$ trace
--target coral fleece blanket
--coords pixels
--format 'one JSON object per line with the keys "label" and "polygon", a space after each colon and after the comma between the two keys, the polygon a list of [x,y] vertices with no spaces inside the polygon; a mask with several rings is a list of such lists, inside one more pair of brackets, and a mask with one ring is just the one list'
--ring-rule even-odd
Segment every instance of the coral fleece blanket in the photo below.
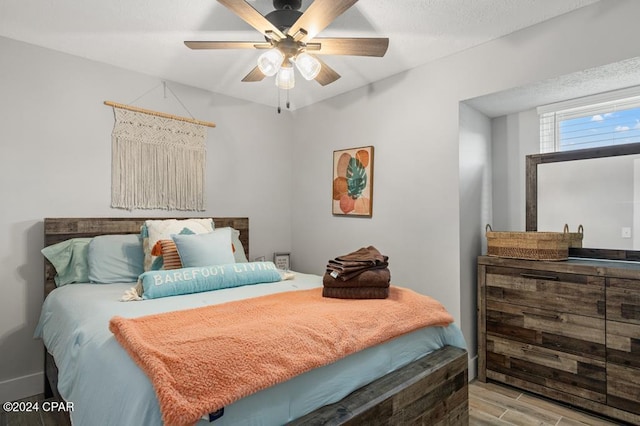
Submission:
{"label": "coral fleece blanket", "polygon": [[388,299],[350,300],[322,298],[322,288],[281,293],[199,308],[153,315],[132,319],[117,317],[111,319],[110,328],[119,342],[151,380],[157,395],[164,423],[168,425],[192,424],[208,413],[213,412],[241,398],[315,368],[331,363],[352,353],[426,326],[446,326],[454,320],[440,303],[431,298],[400,287],[391,286]]}

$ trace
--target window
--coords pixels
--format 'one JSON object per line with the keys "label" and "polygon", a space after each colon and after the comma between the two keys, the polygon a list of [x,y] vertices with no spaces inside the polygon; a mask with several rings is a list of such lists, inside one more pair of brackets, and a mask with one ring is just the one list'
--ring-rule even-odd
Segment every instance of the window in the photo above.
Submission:
{"label": "window", "polygon": [[632,88],[559,103],[538,108],[540,119],[540,152],[555,152],[640,142],[640,88]]}

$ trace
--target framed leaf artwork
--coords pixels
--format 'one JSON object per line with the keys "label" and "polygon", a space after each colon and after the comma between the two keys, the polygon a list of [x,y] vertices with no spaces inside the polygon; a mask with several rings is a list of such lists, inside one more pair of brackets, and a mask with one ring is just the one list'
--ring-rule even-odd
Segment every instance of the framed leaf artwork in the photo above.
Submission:
{"label": "framed leaf artwork", "polygon": [[332,214],[337,215],[371,217],[372,212],[374,146],[362,147],[333,151]]}

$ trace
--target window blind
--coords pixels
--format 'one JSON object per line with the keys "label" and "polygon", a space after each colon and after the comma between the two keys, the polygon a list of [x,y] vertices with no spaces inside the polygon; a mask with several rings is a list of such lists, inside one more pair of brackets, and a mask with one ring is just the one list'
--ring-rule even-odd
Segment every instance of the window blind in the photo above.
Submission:
{"label": "window blind", "polygon": [[633,88],[569,101],[538,108],[540,120],[540,152],[546,152],[565,151],[579,149],[640,142],[640,88]]}

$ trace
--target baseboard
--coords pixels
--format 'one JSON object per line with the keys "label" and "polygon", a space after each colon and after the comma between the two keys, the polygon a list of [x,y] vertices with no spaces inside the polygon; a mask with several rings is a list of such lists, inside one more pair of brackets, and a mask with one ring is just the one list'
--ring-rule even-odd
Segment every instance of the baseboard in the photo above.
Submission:
{"label": "baseboard", "polygon": [[473,380],[477,377],[477,365],[478,357],[477,355],[472,358],[469,359],[468,374],[468,378],[469,382]]}
{"label": "baseboard", "polygon": [[3,381],[0,382],[0,402],[13,401],[44,393],[44,372],[39,372],[28,375]]}

